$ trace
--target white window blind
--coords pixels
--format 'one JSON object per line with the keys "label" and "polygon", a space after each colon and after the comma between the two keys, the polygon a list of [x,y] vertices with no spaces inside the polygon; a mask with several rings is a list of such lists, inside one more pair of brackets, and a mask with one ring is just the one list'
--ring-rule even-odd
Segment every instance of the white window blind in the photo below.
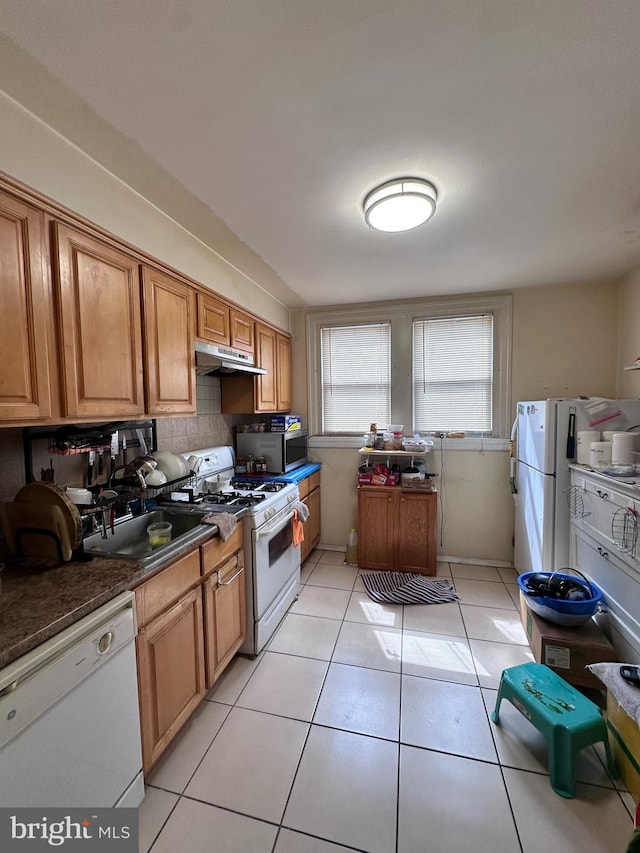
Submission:
{"label": "white window blind", "polygon": [[371,422],[384,425],[389,424],[391,405],[391,326],[387,321],[382,323],[323,327],[321,336],[322,431],[326,434],[358,434],[367,430]]}
{"label": "white window blind", "polygon": [[492,434],[493,368],[493,316],[488,314],[413,321],[413,386],[414,428],[419,431],[464,431],[470,433]]}

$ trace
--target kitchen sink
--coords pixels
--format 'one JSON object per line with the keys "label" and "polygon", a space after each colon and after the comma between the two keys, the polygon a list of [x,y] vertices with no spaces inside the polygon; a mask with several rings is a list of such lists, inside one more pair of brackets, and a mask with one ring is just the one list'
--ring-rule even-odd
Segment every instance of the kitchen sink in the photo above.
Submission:
{"label": "kitchen sink", "polygon": [[[147,568],[164,561],[176,552],[193,541],[195,546],[212,529],[200,523],[207,512],[191,508],[159,508],[147,513],[125,519],[116,523],[113,533],[109,529],[106,540],[99,531],[84,538],[84,552],[98,556],[124,557],[136,560]],[[170,522],[172,526],[171,541],[152,549],[147,532],[147,526],[159,522]]]}

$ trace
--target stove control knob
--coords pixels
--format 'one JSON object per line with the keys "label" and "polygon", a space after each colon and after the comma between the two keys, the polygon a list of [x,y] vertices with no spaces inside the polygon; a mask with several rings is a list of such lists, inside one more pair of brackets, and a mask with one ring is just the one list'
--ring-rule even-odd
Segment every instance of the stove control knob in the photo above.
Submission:
{"label": "stove control knob", "polygon": [[275,509],[271,508],[265,510],[265,518],[268,520],[272,518],[275,514]]}

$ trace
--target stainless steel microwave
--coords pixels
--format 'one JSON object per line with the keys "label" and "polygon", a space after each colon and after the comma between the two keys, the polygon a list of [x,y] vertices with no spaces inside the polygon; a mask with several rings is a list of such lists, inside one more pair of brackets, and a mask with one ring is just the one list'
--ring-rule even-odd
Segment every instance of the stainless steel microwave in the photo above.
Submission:
{"label": "stainless steel microwave", "polygon": [[266,459],[268,472],[274,474],[284,474],[307,463],[308,433],[302,429],[288,432],[238,433],[236,437],[237,456],[246,458],[250,455],[254,457],[262,457]]}

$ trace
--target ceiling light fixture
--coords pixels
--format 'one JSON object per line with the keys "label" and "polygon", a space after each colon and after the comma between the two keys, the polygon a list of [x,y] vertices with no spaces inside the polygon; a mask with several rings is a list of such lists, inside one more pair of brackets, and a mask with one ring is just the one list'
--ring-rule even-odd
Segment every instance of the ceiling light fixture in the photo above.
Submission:
{"label": "ceiling light fixture", "polygon": [[363,204],[365,220],[370,227],[387,232],[399,232],[413,229],[428,221],[433,215],[436,209],[437,191],[431,183],[419,178],[403,178],[389,181],[373,189],[366,197]]}

